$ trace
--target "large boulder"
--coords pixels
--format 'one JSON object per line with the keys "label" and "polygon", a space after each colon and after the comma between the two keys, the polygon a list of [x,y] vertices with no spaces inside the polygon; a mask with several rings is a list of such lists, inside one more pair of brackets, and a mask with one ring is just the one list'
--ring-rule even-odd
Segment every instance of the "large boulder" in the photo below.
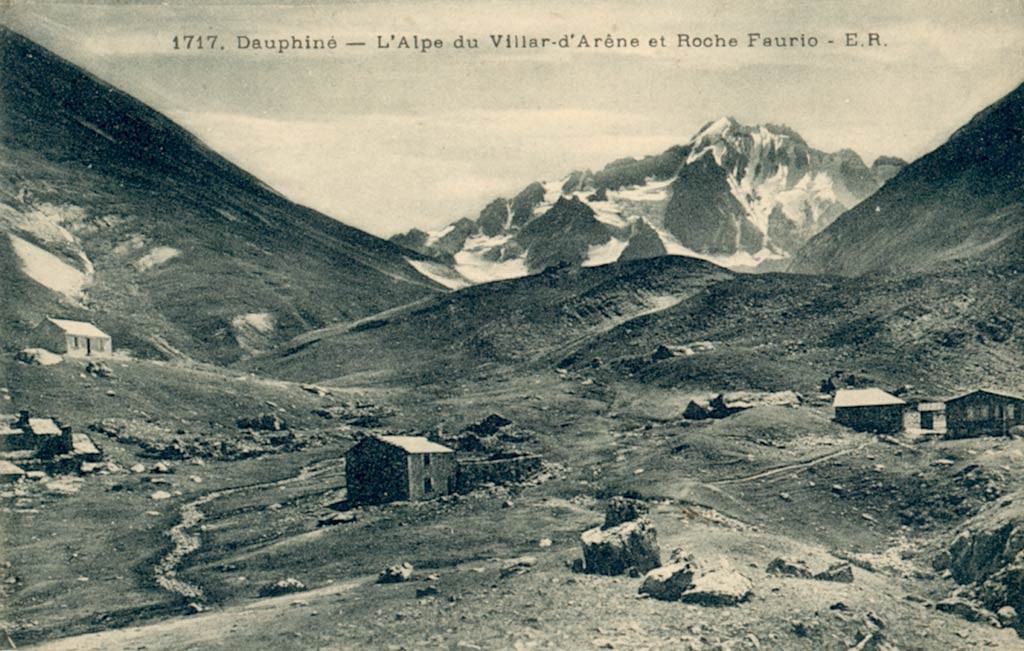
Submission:
{"label": "large boulder", "polygon": [[710,410],[691,400],[688,404],[683,413],[683,417],[688,420],[705,420],[711,418],[711,414]]}
{"label": "large boulder", "polygon": [[644,594],[660,600],[675,601],[680,599],[685,591],[691,587],[696,570],[695,566],[689,562],[678,562],[669,564],[652,570],[646,574],[644,581],[639,590],[639,594]]}
{"label": "large boulder", "polygon": [[736,605],[749,599],[752,593],[752,583],[748,578],[727,566],[721,566],[695,576],[691,587],[681,595],[681,601],[706,606],[719,606]]}
{"label": "large boulder", "polygon": [[28,348],[20,351],[14,356],[16,360],[29,365],[48,366],[58,364],[63,360],[62,356],[42,348]]}
{"label": "large boulder", "polygon": [[660,566],[660,550],[657,542],[655,529],[647,519],[636,519],[608,528],[598,527],[584,532],[581,536],[584,560],[584,569],[586,573],[606,575],[621,575],[633,570],[644,573]]}

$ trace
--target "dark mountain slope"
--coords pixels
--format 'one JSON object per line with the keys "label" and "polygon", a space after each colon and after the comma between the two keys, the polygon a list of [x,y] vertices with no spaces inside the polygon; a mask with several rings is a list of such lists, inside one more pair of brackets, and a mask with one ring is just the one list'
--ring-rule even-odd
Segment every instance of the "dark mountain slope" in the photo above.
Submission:
{"label": "dark mountain slope", "polygon": [[992,262],[1019,260],[1024,244],[1024,84],[982,112],[950,137],[944,145],[906,167],[873,195],[843,215],[804,246],[794,260],[790,270],[803,273],[832,273],[851,275],[890,270],[919,271],[953,260],[977,259]]}
{"label": "dark mountain slope", "polygon": [[[889,388],[911,383],[926,395],[939,396],[970,387],[995,385],[1019,392],[1024,383],[1024,272],[1011,266],[978,267],[910,277],[851,278],[785,274],[735,274],[701,261],[671,256],[582,269],[563,267],[529,277],[477,286],[348,326],[339,326],[300,337],[279,352],[254,359],[247,367],[289,379],[333,379],[358,385],[401,385],[408,381],[444,384],[457,379],[515,377],[527,372],[561,367],[605,382],[626,381],[665,387],[817,391],[821,381],[836,371]],[[653,353],[663,348],[673,352],[670,357]]]}
{"label": "dark mountain slope", "polygon": [[445,382],[447,377],[528,365],[541,360],[561,359],[588,338],[645,313],[663,309],[712,284],[732,277],[733,273],[706,262],[677,255],[590,268],[564,266],[519,279],[478,285],[348,326],[340,325],[301,336],[277,352],[246,362],[245,367],[274,375],[308,380],[350,376],[368,382],[386,382],[392,379]]}
{"label": "dark mountain slope", "polygon": [[[0,27],[0,232],[18,246],[13,261],[7,245],[0,250],[5,266],[14,266],[46,285],[45,264],[30,265],[25,257],[52,255],[82,275],[82,292],[48,284],[54,292],[35,286],[49,304],[45,311],[77,312],[111,331],[117,339],[139,349],[154,349],[153,341],[164,341],[194,357],[228,362],[247,352],[336,320],[355,318],[444,290],[418,273],[404,258],[419,256],[306,208],[295,205],[203,145],[196,138],[155,111],[15,33]],[[38,311],[14,312],[10,317],[16,337],[38,319]]]}

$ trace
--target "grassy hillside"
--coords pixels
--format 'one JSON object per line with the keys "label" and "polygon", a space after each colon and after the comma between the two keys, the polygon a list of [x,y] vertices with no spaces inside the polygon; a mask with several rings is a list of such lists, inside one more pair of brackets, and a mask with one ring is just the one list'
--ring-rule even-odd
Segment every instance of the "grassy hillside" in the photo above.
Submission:
{"label": "grassy hillside", "polygon": [[[7,29],[0,27],[0,60],[5,71],[0,82],[0,235],[0,266],[17,270],[13,282],[20,295],[32,288],[32,298],[13,302],[4,323],[6,344],[19,343],[43,312],[69,314],[94,320],[123,345],[148,354],[169,346],[199,360],[226,362],[303,332],[335,321],[356,318],[445,290],[416,272],[405,259],[417,255],[292,203],[204,146],[199,140],[150,108]],[[54,268],[82,285],[82,292],[51,282]],[[44,261],[33,266],[25,257],[32,255]]]}

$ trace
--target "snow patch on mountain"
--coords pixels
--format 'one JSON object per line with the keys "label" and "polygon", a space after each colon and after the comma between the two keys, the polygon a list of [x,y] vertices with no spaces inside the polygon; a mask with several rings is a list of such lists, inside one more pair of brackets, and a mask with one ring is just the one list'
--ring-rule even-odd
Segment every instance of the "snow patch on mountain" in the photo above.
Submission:
{"label": "snow patch on mountain", "polygon": [[153,248],[146,254],[141,257],[134,263],[134,267],[139,271],[145,271],[161,265],[176,257],[180,256],[182,252],[176,248],[165,246],[159,246]]}
{"label": "snow patch on mountain", "polygon": [[617,261],[629,243],[629,239],[618,239],[612,238],[607,243],[589,247],[587,254],[587,259],[583,262],[581,266],[588,267],[599,266],[612,263]]}
{"label": "snow patch on mountain", "polygon": [[429,261],[406,258],[406,261],[421,274],[430,279],[447,288],[457,290],[474,284],[448,266],[438,262]]}
{"label": "snow patch on mountain", "polygon": [[624,200],[638,202],[658,202],[667,200],[669,196],[668,189],[674,179],[659,181],[649,178],[641,185],[634,185],[625,187],[618,190],[610,190],[606,193],[611,201]]}
{"label": "snow patch on mountain", "polygon": [[21,263],[22,271],[34,281],[75,301],[79,301],[82,297],[84,289],[91,281],[93,274],[81,271],[50,252],[13,234],[8,234],[11,244]]}
{"label": "snow patch on mountain", "polygon": [[495,250],[499,250],[511,240],[511,234],[488,237],[479,235],[468,238],[462,250],[454,255],[455,268],[458,273],[473,283],[483,283],[525,276],[529,274],[525,255],[496,260],[492,259]]}

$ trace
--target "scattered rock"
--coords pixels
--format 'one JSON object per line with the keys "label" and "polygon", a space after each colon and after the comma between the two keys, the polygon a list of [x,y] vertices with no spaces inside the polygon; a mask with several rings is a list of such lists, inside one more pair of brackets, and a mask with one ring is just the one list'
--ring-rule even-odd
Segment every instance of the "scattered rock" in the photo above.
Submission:
{"label": "scattered rock", "polygon": [[144,465],[140,463],[135,464],[128,469],[133,473],[143,473],[147,470]]}
{"label": "scattered rock", "polygon": [[553,541],[549,538],[543,538],[538,541],[538,546],[542,548],[549,548],[553,545]]}
{"label": "scattered rock", "polygon": [[277,414],[262,414],[251,418],[239,418],[236,422],[237,427],[241,429],[248,429],[264,431],[280,431],[286,429],[286,424]]}
{"label": "scattered rock", "polygon": [[403,562],[402,564],[389,567],[384,570],[379,574],[377,583],[397,583],[409,581],[413,574],[413,566],[407,562]]}
{"label": "scattered rock", "polygon": [[998,625],[999,619],[996,615],[977,604],[968,600],[956,597],[951,597],[935,603],[935,609],[941,612],[950,613],[972,622],[984,622],[994,625]]}
{"label": "scattered rock", "polygon": [[752,583],[748,578],[728,567],[723,566],[698,575],[694,578],[692,587],[681,595],[681,601],[706,606],[720,606],[735,605],[746,601],[752,595]]}
{"label": "scattered rock", "polygon": [[430,585],[427,586],[422,588],[416,588],[416,598],[422,598],[430,596],[437,596],[440,592],[436,586]]}
{"label": "scattered rock", "polygon": [[497,414],[492,414],[477,423],[468,426],[463,430],[465,431],[484,436],[489,436],[497,433],[503,428],[511,424],[512,421]]}
{"label": "scattered rock", "polygon": [[659,344],[655,351],[651,355],[651,360],[657,362],[666,359],[672,358],[674,355],[673,351],[663,344]]}
{"label": "scattered rock", "polygon": [[711,418],[711,411],[692,400],[688,404],[683,413],[683,417],[688,420],[705,420]]}
{"label": "scattered rock", "polygon": [[516,575],[524,573],[537,564],[537,558],[532,556],[525,556],[511,559],[504,562],[498,575],[502,578],[507,578]]}
{"label": "scattered rock", "polygon": [[696,568],[691,563],[685,562],[666,565],[652,570],[647,573],[639,590],[639,594],[644,594],[660,600],[671,601],[679,600],[684,592],[692,586]]}
{"label": "scattered rock", "polygon": [[627,573],[630,568],[635,568],[641,572],[648,572],[660,565],[660,550],[657,543],[655,528],[645,519],[626,522],[607,529],[599,527],[584,532],[581,536],[584,560],[584,569],[586,573],[608,575],[619,575]]}
{"label": "scattered rock", "polygon": [[825,571],[814,574],[813,577],[815,580],[846,583],[852,583],[854,579],[851,565],[847,562],[840,562],[829,566]]}
{"label": "scattered rock", "polygon": [[1004,606],[999,608],[996,614],[1001,624],[1005,627],[1015,627],[1018,622],[1018,614],[1015,608],[1011,606]]}
{"label": "scattered rock", "polygon": [[307,384],[301,384],[300,387],[303,390],[321,397],[325,396],[330,395],[331,392],[327,389],[323,387],[315,385]]}
{"label": "scattered rock", "polygon": [[776,558],[767,565],[766,571],[769,575],[778,576],[782,576],[808,579],[812,577],[812,573],[803,561],[794,561],[782,558]]}
{"label": "scattered rock", "polygon": [[294,578],[290,577],[262,587],[259,592],[260,596],[266,597],[275,596],[302,591],[306,589],[305,584]]}
{"label": "scattered rock", "polygon": [[85,368],[86,373],[98,378],[109,378],[113,377],[113,371],[107,364],[102,362],[90,361]]}
{"label": "scattered rock", "polygon": [[317,526],[320,527],[324,527],[351,523],[357,521],[357,517],[356,513],[350,511],[348,512],[336,513],[327,515],[319,519]]}
{"label": "scattered rock", "polygon": [[199,614],[205,611],[206,609],[201,603],[195,602],[189,602],[186,606],[185,610],[187,615]]}
{"label": "scattered rock", "polygon": [[18,361],[29,365],[44,366],[59,364],[63,359],[61,355],[49,351],[42,348],[27,348],[16,353],[15,358]]}
{"label": "scattered rock", "polygon": [[162,490],[156,491],[149,496],[153,500],[164,500],[169,499],[172,497],[171,493]]}
{"label": "scattered rock", "polygon": [[623,523],[639,519],[648,513],[648,508],[646,504],[639,500],[623,497],[615,497],[611,499],[606,508],[605,517],[603,528],[608,529],[619,525]]}
{"label": "scattered rock", "polygon": [[173,469],[167,464],[163,462],[158,462],[152,466],[151,471],[152,473],[161,474],[169,474],[173,472]]}

